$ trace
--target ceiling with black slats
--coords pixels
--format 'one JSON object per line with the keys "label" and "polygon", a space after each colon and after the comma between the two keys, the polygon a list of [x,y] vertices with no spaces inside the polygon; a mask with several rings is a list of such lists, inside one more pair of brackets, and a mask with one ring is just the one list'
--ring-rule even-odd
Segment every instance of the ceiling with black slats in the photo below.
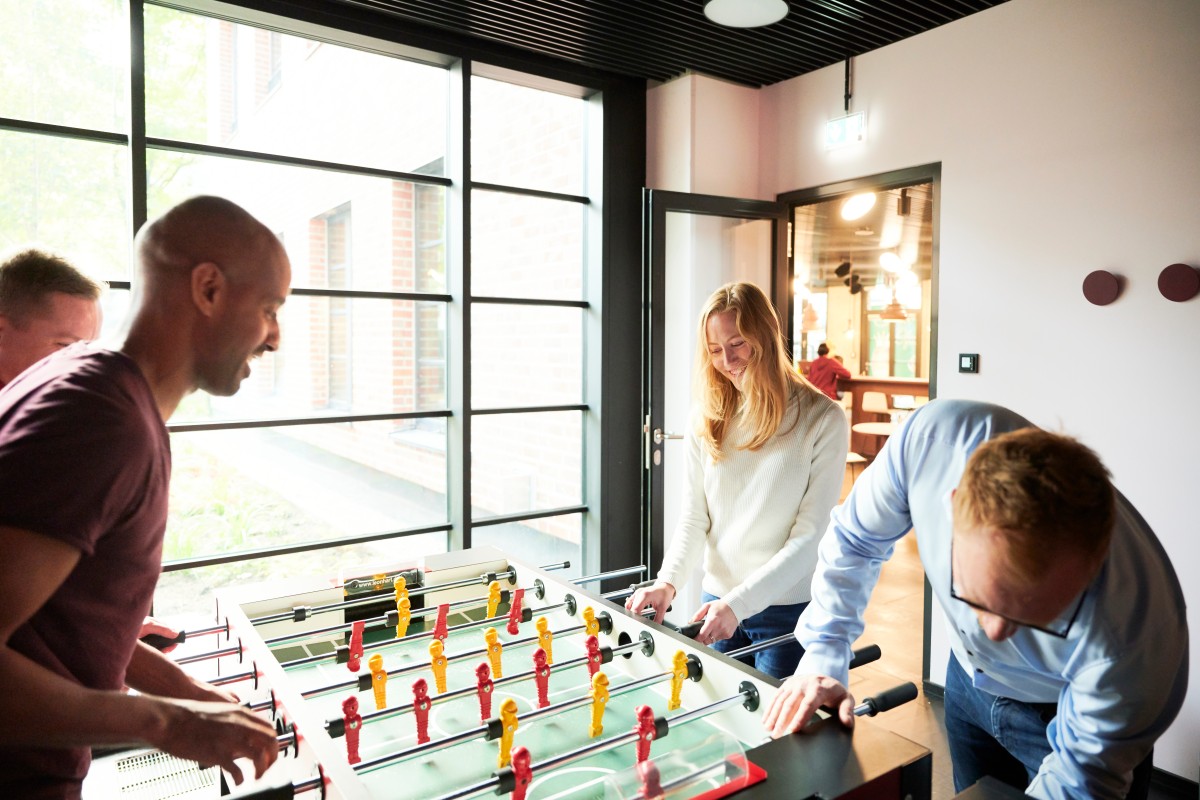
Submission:
{"label": "ceiling with black slats", "polygon": [[756,87],[771,84],[826,67],[998,5],[1006,0],[788,0],[789,12],[783,20],[764,27],[748,29],[725,28],[708,20],[703,13],[704,0],[332,0],[332,4],[369,9],[412,23],[503,44],[619,75],[663,81],[691,72]]}

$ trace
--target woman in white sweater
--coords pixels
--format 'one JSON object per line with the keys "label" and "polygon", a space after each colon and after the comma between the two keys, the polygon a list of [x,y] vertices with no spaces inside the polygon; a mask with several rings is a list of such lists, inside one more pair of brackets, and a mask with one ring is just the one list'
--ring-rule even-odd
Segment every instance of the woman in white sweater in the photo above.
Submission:
{"label": "woman in white sweater", "polygon": [[[703,602],[692,621],[705,620],[696,640],[725,652],[792,632],[810,597],[810,582],[816,564],[818,541],[828,525],[830,511],[838,501],[848,446],[848,431],[844,410],[792,370],[777,317],[766,295],[751,282],[729,283],[713,293],[700,316],[697,354],[694,372],[694,427],[686,438],[687,470],[681,517],[653,586],[637,590],[625,604],[631,610],[653,606],[658,622],[676,595],[676,589],[703,559]],[[783,679],[791,675],[804,651],[793,641],[758,652],[746,660],[759,670]]]}

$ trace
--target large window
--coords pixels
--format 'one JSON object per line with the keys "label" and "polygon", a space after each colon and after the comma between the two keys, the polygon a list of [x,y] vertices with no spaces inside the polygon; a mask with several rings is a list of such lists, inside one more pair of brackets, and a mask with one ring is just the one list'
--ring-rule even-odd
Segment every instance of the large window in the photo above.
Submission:
{"label": "large window", "polygon": [[[196,610],[198,597],[215,586],[315,573],[337,580],[347,570],[381,568],[462,545],[494,544],[533,564],[571,560],[574,575],[582,572],[599,527],[587,475],[596,470],[598,411],[587,354],[600,334],[595,307],[598,269],[597,160],[599,99],[589,90],[400,47],[252,13],[240,22],[154,5],[128,7],[129,0],[58,0],[36,4],[6,3],[0,11],[0,247],[40,241],[113,285],[106,303],[106,328],[115,329],[128,305],[132,230],[188,196],[212,192],[239,202],[281,236],[293,265],[293,295],[282,311],[282,350],[262,358],[236,397],[189,396],[171,421],[174,476],[157,611]],[[140,29],[144,59],[129,58]],[[144,103],[130,92],[144,84]]]}

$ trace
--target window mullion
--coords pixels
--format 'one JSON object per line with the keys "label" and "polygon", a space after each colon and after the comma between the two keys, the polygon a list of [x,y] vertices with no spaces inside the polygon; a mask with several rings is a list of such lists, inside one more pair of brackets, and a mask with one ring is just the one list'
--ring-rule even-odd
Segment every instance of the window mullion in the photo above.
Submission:
{"label": "window mullion", "polygon": [[448,374],[448,403],[451,413],[447,426],[447,498],[451,529],[448,535],[450,550],[471,547],[471,476],[469,467],[471,447],[471,386],[470,215],[470,89],[471,61],[463,59],[450,68],[450,112],[452,116],[449,127],[446,173],[454,183],[447,193],[448,211],[447,236],[450,243],[447,254],[447,279],[451,299],[447,312],[449,367]]}
{"label": "window mullion", "polygon": [[144,5],[140,0],[129,0],[130,65],[129,82],[130,123],[128,156],[130,160],[130,222],[134,235],[145,222],[148,216],[146,157],[145,51]]}

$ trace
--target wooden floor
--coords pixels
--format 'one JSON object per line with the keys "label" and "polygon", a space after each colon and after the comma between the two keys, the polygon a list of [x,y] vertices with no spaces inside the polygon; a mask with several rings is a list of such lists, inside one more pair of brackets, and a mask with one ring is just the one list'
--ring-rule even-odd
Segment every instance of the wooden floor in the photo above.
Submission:
{"label": "wooden floor", "polygon": [[[920,690],[922,685],[923,613],[923,571],[918,556],[915,536],[910,533],[899,542],[892,559],[885,563],[865,615],[866,628],[856,647],[874,643],[882,649],[880,661],[856,669],[851,674],[851,692],[859,700],[907,681],[913,682]],[[933,775],[932,796],[935,800],[954,796],[952,775],[941,698],[926,698],[922,690],[917,699],[903,706],[876,716],[871,721],[929,749],[933,754]]]}

